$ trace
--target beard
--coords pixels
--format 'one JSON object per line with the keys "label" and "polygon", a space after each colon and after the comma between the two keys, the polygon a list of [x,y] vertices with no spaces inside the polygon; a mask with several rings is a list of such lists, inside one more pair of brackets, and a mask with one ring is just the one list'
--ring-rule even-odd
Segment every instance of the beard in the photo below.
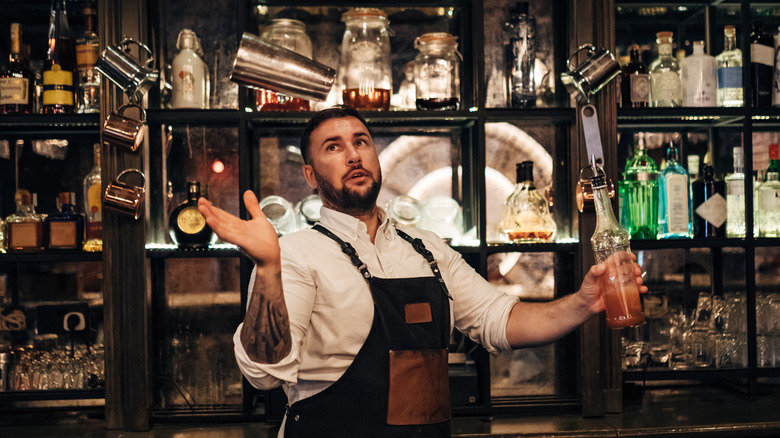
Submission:
{"label": "beard", "polygon": [[345,185],[339,190],[323,178],[314,170],[314,175],[318,185],[318,190],[323,202],[326,206],[331,205],[338,211],[349,213],[364,213],[372,211],[375,207],[379,192],[381,188],[382,176],[380,171],[377,180],[373,180],[373,174],[371,184],[365,192],[359,192],[349,188]]}

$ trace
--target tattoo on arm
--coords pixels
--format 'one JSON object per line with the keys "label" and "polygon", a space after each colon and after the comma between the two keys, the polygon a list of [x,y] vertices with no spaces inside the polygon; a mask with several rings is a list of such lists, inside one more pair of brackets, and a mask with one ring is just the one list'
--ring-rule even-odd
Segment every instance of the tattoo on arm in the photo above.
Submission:
{"label": "tattoo on arm", "polygon": [[292,346],[289,317],[281,288],[281,274],[277,272],[270,281],[263,281],[259,274],[257,277],[249,306],[240,335],[241,342],[250,359],[260,363],[277,363],[289,354]]}

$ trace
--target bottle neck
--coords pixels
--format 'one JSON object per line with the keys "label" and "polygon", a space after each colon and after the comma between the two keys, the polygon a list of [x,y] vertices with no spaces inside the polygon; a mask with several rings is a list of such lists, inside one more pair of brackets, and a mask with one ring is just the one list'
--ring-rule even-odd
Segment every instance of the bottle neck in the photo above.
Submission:
{"label": "bottle neck", "polygon": [[736,37],[734,36],[726,36],[725,38],[724,51],[732,51],[736,49]]}
{"label": "bottle neck", "polygon": [[25,204],[18,204],[16,210],[17,217],[18,216],[27,217],[36,215],[35,214],[35,210],[33,205]]}
{"label": "bottle neck", "polygon": [[594,204],[596,213],[597,223],[596,228],[601,228],[605,227],[618,226],[618,222],[614,215],[611,204],[607,186],[602,186],[598,187],[594,187],[593,190]]}
{"label": "bottle neck", "polygon": [[664,43],[659,43],[659,57],[672,57],[672,43],[670,42],[662,42]]}

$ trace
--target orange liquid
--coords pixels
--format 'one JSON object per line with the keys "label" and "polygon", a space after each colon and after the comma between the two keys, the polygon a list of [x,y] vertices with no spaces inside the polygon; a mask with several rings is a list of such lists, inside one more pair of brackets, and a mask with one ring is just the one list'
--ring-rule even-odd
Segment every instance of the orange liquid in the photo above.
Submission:
{"label": "orange liquid", "polygon": [[362,94],[359,89],[355,88],[343,90],[343,100],[344,104],[348,105],[357,110],[389,110],[391,93],[389,89],[374,89],[366,94]]}
{"label": "orange liquid", "polygon": [[612,254],[606,261],[607,272],[599,278],[600,287],[605,301],[607,325],[612,329],[618,329],[635,326],[645,321],[638,289],[633,272],[633,262],[627,252]]}
{"label": "orange liquid", "polygon": [[308,100],[292,97],[269,90],[263,90],[257,90],[256,103],[256,107],[258,111],[310,111],[310,105]]}
{"label": "orange liquid", "polygon": [[549,231],[538,231],[522,232],[514,231],[507,234],[510,241],[548,241],[552,238],[553,232]]}

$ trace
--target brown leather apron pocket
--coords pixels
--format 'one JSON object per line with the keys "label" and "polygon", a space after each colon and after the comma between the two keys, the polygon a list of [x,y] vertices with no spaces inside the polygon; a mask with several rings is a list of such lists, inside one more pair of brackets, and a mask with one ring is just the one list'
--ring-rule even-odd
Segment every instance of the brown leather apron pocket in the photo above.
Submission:
{"label": "brown leather apron pocket", "polygon": [[391,425],[408,425],[431,424],[447,421],[451,419],[448,371],[448,353],[446,348],[436,350],[408,350],[390,351],[389,360],[389,387],[387,423]]}

